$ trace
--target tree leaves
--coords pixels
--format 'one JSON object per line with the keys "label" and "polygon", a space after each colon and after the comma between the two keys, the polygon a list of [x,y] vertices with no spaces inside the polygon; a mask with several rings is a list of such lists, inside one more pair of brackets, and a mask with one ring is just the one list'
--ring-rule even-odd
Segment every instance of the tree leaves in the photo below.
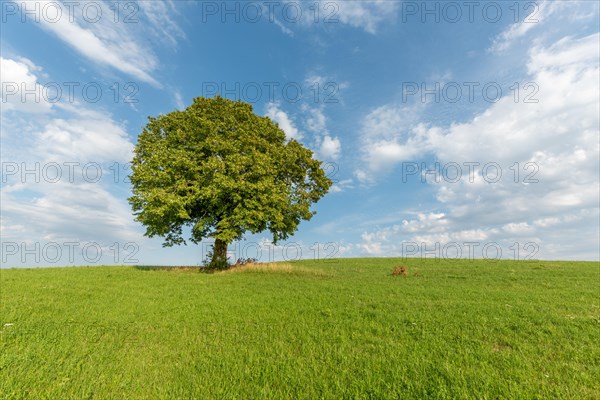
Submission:
{"label": "tree leaves", "polygon": [[137,220],[146,226],[146,235],[165,237],[165,246],[186,243],[181,234],[184,226],[192,227],[190,240],[196,243],[209,236],[227,243],[240,239],[246,231],[257,233],[268,229],[272,233],[274,242],[285,239],[296,230],[301,220],[309,220],[314,213],[310,211],[310,206],[326,194],[332,183],[325,175],[320,161],[314,159],[312,152],[293,139],[286,143],[285,133],[268,118],[255,115],[250,104],[217,97],[211,99],[199,97],[186,109],[151,118],[139,137],[132,165],[131,179],[133,195],[129,200]]}

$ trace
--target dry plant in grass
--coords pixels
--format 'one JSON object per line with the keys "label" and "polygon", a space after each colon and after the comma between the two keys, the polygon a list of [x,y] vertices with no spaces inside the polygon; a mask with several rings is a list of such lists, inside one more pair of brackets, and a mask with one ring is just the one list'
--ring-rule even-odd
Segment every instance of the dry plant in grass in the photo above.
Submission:
{"label": "dry plant in grass", "polygon": [[396,266],[392,272],[391,276],[407,276],[408,274],[405,266]]}
{"label": "dry plant in grass", "polygon": [[235,265],[221,273],[238,273],[242,272],[253,273],[273,273],[296,274],[304,275],[305,274],[321,276],[330,276],[331,274],[319,269],[310,268],[306,268],[298,266],[294,266],[288,263],[248,263],[241,265]]}

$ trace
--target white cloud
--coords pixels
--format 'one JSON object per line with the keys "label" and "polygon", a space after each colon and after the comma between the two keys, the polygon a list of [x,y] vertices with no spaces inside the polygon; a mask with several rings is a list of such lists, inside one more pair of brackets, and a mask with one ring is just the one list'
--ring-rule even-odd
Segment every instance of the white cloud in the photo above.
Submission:
{"label": "white cloud", "polygon": [[431,229],[439,231],[441,229],[445,228],[447,221],[444,213],[435,213],[431,212],[426,214],[424,213],[417,213],[417,219],[409,220],[402,220],[402,229],[407,232],[413,233],[414,232],[419,232],[425,229]]}
{"label": "white cloud", "polygon": [[491,46],[487,51],[499,53],[505,51],[509,48],[519,39],[523,37],[531,30],[537,27],[541,22],[545,20],[545,17],[550,15],[556,8],[553,4],[561,2],[542,1],[538,3],[532,3],[533,7],[531,14],[517,22],[510,25],[502,32],[494,38]]}
{"label": "white cloud", "polygon": [[[371,34],[375,34],[382,23],[395,20],[398,14],[400,2],[384,0],[360,1],[337,1],[331,2],[327,0],[321,0],[318,2],[322,12],[328,11],[327,16],[331,13],[331,17],[338,18],[340,22],[355,27],[360,28]],[[334,6],[327,4],[333,4]]]}
{"label": "white cloud", "polygon": [[390,105],[377,108],[366,117],[363,124],[364,160],[375,169],[383,168],[391,169],[400,162],[410,160],[429,153],[437,155],[442,162],[493,161],[510,165],[517,161],[530,161],[547,164],[546,174],[555,171],[557,158],[563,163],[577,164],[582,161],[595,159],[594,152],[598,146],[596,142],[598,92],[595,87],[598,82],[597,45],[600,36],[596,34],[579,39],[566,38],[547,48],[536,47],[531,50],[528,66],[532,82],[536,83],[539,89],[534,98],[538,103],[514,102],[512,96],[505,96],[485,111],[466,123],[455,123],[446,128],[415,122],[421,115],[410,108]]}
{"label": "white cloud", "polygon": [[[93,241],[103,246],[110,246],[115,242],[139,241],[142,237],[134,223],[129,206],[126,201],[127,191],[122,183],[127,173],[126,163],[131,159],[133,146],[123,125],[115,121],[110,114],[78,104],[67,104],[55,103],[51,113],[40,114],[38,109],[27,107],[12,108],[15,112],[2,115],[2,162],[17,168],[13,173],[3,173],[3,181],[0,195],[2,206],[2,236],[5,241],[33,243],[76,241],[81,243]],[[2,60],[4,74],[19,71],[13,78],[35,83],[41,70],[32,63],[20,63],[14,60]]]}
{"label": "white cloud", "polygon": [[372,183],[382,174],[387,173],[399,162],[413,159],[422,154],[428,146],[428,139],[423,125],[418,122],[422,115],[423,103],[412,106],[391,104],[378,107],[371,112],[363,119],[361,131],[362,141],[363,167],[355,174],[362,183]]}
{"label": "white cloud", "polygon": [[[586,37],[576,39],[572,37],[565,37],[548,47],[536,46],[531,50],[528,65],[529,72],[543,78],[552,78],[542,73],[549,72],[559,73],[563,72],[571,74],[584,72],[593,61],[598,61],[598,52],[597,45],[600,34],[593,34]],[[590,91],[586,91],[587,97],[583,100],[589,100]],[[562,86],[561,90],[566,89]]]}
{"label": "white cloud", "polygon": [[524,3],[522,8],[517,9],[523,14],[519,16],[519,21],[510,25],[502,32],[494,38],[488,52],[500,54],[505,52],[534,30],[540,30],[540,27],[549,23],[559,24],[564,26],[576,23],[579,27],[585,20],[592,21],[597,17],[598,5],[593,2],[569,2],[561,1],[544,0],[534,3]]}
{"label": "white cloud", "polygon": [[81,161],[86,160],[100,163],[113,161],[126,162],[130,160],[133,154],[133,145],[129,139],[123,127],[112,120],[110,115],[98,112],[76,113],[71,119],[54,119],[47,123],[42,131],[37,136],[37,146],[35,154],[48,159],[61,159],[73,161]]}
{"label": "white cloud", "polygon": [[533,228],[527,223],[525,222],[521,222],[519,223],[510,223],[506,224],[501,228],[505,231],[511,234],[517,235],[525,233],[529,233],[533,232]]}
{"label": "white cloud", "polygon": [[[36,193],[35,197],[24,199],[20,196],[20,191],[12,191],[2,189],[3,219],[8,224],[19,224],[26,228],[18,232],[6,230],[2,235],[8,240],[20,241],[25,240],[67,241],[71,240],[86,241],[93,241],[110,246],[115,240],[126,241],[142,238],[136,231],[130,209],[127,203],[113,195],[101,183],[81,182],[70,183],[65,177],[56,183],[51,183],[42,179],[39,184],[32,182],[23,186],[22,190]],[[81,174],[79,167],[75,172]]]}
{"label": "white cloud", "polygon": [[288,140],[291,139],[302,140],[302,134],[298,130],[293,122],[286,112],[280,109],[278,105],[274,103],[268,103],[267,106],[267,110],[266,115],[272,120],[278,124],[280,128],[284,131]]}
{"label": "white cloud", "polygon": [[308,115],[306,118],[306,128],[310,131],[317,134],[321,135],[327,133],[326,122],[326,118],[324,114],[322,109],[318,108],[312,108],[304,105],[303,109]]}
{"label": "white cloud", "polygon": [[364,253],[370,256],[379,256],[384,255],[384,250],[380,241],[376,241],[375,234],[365,233],[362,236],[361,234],[362,242],[356,247]]}
{"label": "white cloud", "polygon": [[353,180],[351,179],[345,179],[338,182],[335,182],[331,187],[329,191],[331,193],[339,193],[345,191],[346,189],[350,189],[353,188]]}
{"label": "white cloud", "polygon": [[339,138],[335,137],[325,136],[322,141],[319,151],[319,155],[326,160],[337,160],[341,153],[341,143]]}
{"label": "white cloud", "polygon": [[357,169],[354,173],[355,176],[359,182],[372,182],[373,177],[365,171],[361,169]]}
{"label": "white cloud", "polygon": [[[341,156],[341,143],[340,139],[329,134],[326,125],[326,118],[321,108],[312,108],[304,104],[301,109],[306,116],[304,120],[304,125],[308,131],[314,134],[314,143],[315,153],[322,159],[335,161]],[[266,115],[279,125],[280,128],[285,132],[288,139],[293,138],[297,140],[302,140],[303,136],[296,126],[291,117],[275,103],[267,103]]]}
{"label": "white cloud", "polygon": [[[306,129],[314,135],[314,147],[317,154],[321,159],[334,161],[338,160],[341,155],[341,149],[342,145],[339,137],[331,135],[327,127],[327,119],[324,112],[324,107],[311,107],[303,103],[302,110],[305,116],[304,119],[304,125]],[[325,79],[318,77],[308,78],[311,79]]]}
{"label": "white cloud", "polygon": [[38,81],[37,76],[33,73],[41,71],[41,68],[37,66],[29,60],[25,59],[8,59],[0,57],[0,95],[2,103],[3,111],[9,111],[13,110],[31,113],[46,113],[52,111],[52,103],[46,100],[51,98],[51,94],[45,93],[44,88]]}
{"label": "white cloud", "polygon": [[[401,237],[407,240],[438,240],[442,243],[459,238],[461,232],[490,241],[504,241],[509,248],[511,239],[522,244],[530,241],[539,245],[539,256],[547,258],[598,258],[597,220],[579,217],[598,215],[600,170],[598,136],[600,97],[597,89],[600,85],[598,60],[600,35],[596,33],[582,38],[567,37],[545,46],[538,42],[528,53],[528,81],[538,84],[537,103],[515,102],[511,96],[505,97],[469,121],[441,127],[423,123],[410,123],[415,119],[405,107],[390,105],[378,108],[366,117],[363,128],[364,164],[355,175],[365,182],[376,180],[380,173],[394,170],[400,163],[418,160],[428,156],[438,160],[441,165],[456,163],[462,167],[462,177],[456,182],[427,180],[437,192],[438,207],[443,207],[445,216],[431,225],[424,225],[420,219],[412,220],[401,230],[384,230],[386,240],[396,231],[395,243]],[[497,183],[488,183],[481,170],[487,163],[497,163],[504,173]],[[385,253],[386,243],[378,230],[365,235],[371,248],[377,236],[380,250]],[[476,162],[474,182],[470,182],[465,163]]]}

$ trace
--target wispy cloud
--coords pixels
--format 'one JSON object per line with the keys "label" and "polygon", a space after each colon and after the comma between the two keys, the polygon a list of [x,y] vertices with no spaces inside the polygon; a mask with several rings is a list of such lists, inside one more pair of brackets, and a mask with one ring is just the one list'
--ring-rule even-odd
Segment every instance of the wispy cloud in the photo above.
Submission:
{"label": "wispy cloud", "polygon": [[[337,1],[333,2],[337,7],[336,15],[339,15],[340,22],[356,27],[364,29],[367,33],[375,34],[382,23],[386,21],[392,21],[396,19],[400,8],[400,2],[384,0],[374,0],[370,1]],[[326,0],[320,0],[323,7],[330,2]]]}
{"label": "wispy cloud", "polygon": [[598,5],[593,2],[567,2],[563,1],[541,0],[543,1],[529,3],[523,7],[531,13],[521,19],[522,20],[510,25],[493,39],[492,43],[487,52],[500,54],[505,52],[515,45],[518,41],[523,39],[534,30],[540,30],[542,26],[552,23],[557,23],[562,25],[579,24],[586,20],[593,20],[597,13],[592,11],[595,7],[597,12]]}
{"label": "wispy cloud", "polygon": [[[383,24],[395,21],[399,13],[401,2],[396,1],[380,0],[354,1],[339,0],[335,1],[323,0],[300,2],[292,0],[286,0],[285,3],[292,3],[295,9],[302,9],[298,12],[299,18],[292,20],[295,22],[300,22],[300,26],[307,27],[327,26],[331,27],[335,24],[350,26],[364,31],[370,34],[376,34]],[[287,25],[274,17],[273,22],[281,28],[284,33],[290,36],[294,35]]]}
{"label": "wispy cloud", "polygon": [[180,91],[176,90],[175,89],[174,94],[175,104],[178,110],[184,110],[185,108],[185,104],[183,100],[183,98]]}
{"label": "wispy cloud", "polygon": [[161,1],[138,1],[137,4],[144,13],[149,23],[149,28],[152,33],[154,38],[166,41],[169,45],[173,46],[177,44],[178,40],[182,39],[186,39],[186,34],[175,20],[175,17],[180,17],[176,4],[173,0],[163,0]]}
{"label": "wispy cloud", "polygon": [[[77,17],[71,19],[69,13],[62,13],[61,17],[53,21],[42,17],[39,23],[42,28],[52,33],[76,51],[95,63],[112,68],[156,87],[163,86],[153,75],[159,64],[156,56],[152,49],[152,42],[142,38],[144,34],[160,37],[172,46],[176,44],[177,39],[185,37],[183,32],[170,16],[175,7],[173,2],[145,2],[133,3],[145,13],[135,13],[131,22],[115,21],[107,16],[114,15],[110,4],[101,1],[93,3],[104,17],[92,23],[83,19],[83,13],[72,13]],[[38,2],[41,9],[53,3],[52,1],[44,0]]]}

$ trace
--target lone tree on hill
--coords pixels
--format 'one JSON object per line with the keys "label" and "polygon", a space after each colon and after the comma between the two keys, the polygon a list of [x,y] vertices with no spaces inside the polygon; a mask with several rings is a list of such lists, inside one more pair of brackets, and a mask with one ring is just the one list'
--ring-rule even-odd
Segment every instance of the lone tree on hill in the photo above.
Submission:
{"label": "lone tree on hill", "polygon": [[287,239],[297,228],[301,220],[309,220],[316,213],[310,211],[310,206],[326,194],[332,183],[321,167],[321,162],[312,158],[312,152],[293,139],[286,141],[284,132],[268,118],[255,115],[251,105],[240,101],[232,101],[221,97],[209,98],[197,97],[185,111],[175,111],[150,119],[138,139],[132,164],[131,180],[133,196],[129,198],[136,220],[146,226],[146,237],[161,236],[165,239],[163,246],[186,244],[182,236],[182,227],[191,227],[191,242],[198,243],[207,236],[214,238],[211,267],[222,268],[227,266],[227,245],[235,240],[240,240],[245,232],[257,233],[268,229],[272,233],[274,242]]}

